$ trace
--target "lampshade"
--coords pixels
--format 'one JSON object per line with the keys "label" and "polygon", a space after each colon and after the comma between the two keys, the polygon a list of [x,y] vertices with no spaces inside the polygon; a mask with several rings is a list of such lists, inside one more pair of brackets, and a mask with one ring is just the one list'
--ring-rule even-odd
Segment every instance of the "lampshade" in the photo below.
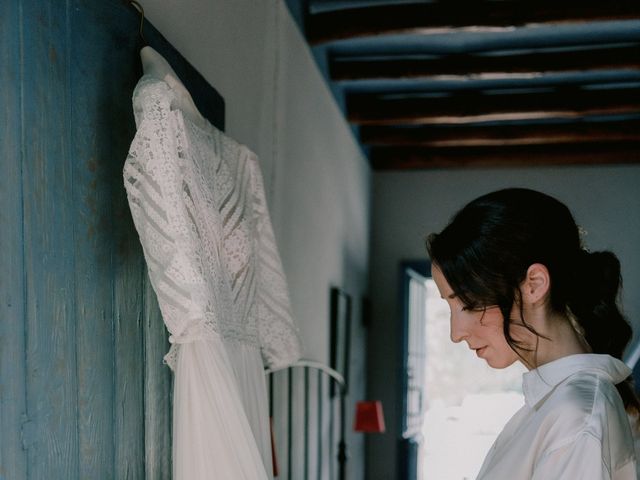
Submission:
{"label": "lampshade", "polygon": [[356,403],[356,411],[354,425],[354,431],[368,433],[383,433],[385,430],[385,425],[382,405],[381,401],[362,401]]}

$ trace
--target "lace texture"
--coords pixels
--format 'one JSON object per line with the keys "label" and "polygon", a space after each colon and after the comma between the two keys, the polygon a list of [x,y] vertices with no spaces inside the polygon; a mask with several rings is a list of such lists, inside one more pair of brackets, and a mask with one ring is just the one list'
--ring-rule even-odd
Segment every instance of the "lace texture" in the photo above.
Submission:
{"label": "lace texture", "polygon": [[247,148],[231,139],[211,125],[198,126],[171,105],[176,95],[166,82],[143,76],[134,93],[134,111],[138,128],[124,167],[123,175],[133,219],[141,241],[150,277],[173,346],[164,360],[175,369],[178,345],[208,338],[221,338],[223,342],[238,342],[259,347],[266,366],[277,367],[291,363],[300,357],[300,340],[291,315],[287,287],[269,216],[257,157]]}

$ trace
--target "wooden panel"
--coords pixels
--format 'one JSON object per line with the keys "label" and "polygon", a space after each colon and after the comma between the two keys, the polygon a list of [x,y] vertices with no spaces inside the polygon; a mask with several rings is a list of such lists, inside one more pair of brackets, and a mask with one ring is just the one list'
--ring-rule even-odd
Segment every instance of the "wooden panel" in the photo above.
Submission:
{"label": "wooden panel", "polygon": [[73,168],[74,153],[70,140],[71,122],[69,112],[70,99],[69,82],[68,5],[56,0],[44,0],[40,2],[23,2],[23,86],[24,95],[23,108],[25,132],[23,145],[24,217],[24,235],[27,303],[26,308],[27,409],[28,423],[25,427],[24,444],[27,450],[29,479],[47,478],[68,479],[77,478],[79,461],[77,416],[78,402],[74,284],[76,223],[73,212]]}
{"label": "wooden panel", "polygon": [[[81,0],[31,2],[12,0],[0,4],[0,122],[0,155],[4,166],[0,184],[0,287],[0,451],[0,477],[10,479],[156,479],[171,478],[171,374],[161,360],[167,348],[165,329],[144,270],[142,252],[130,215],[122,178],[122,167],[135,129],[130,95],[141,73],[137,29],[138,13],[122,1],[88,2]],[[147,39],[177,67],[204,113],[222,129],[224,116],[223,100],[186,61],[148,24]]]}
{"label": "wooden panel", "polygon": [[529,145],[567,143],[578,143],[612,141],[640,141],[640,118],[624,121],[590,122],[558,124],[534,124],[530,125],[506,124],[480,124],[456,126],[421,126],[413,127],[365,126],[360,128],[360,141],[368,145],[393,145],[441,147],[519,145]]}
{"label": "wooden panel", "polygon": [[640,144],[636,142],[616,142],[614,143],[601,143],[557,145],[550,146],[546,145],[488,147],[464,148],[445,148],[433,149],[418,147],[375,147],[371,149],[370,159],[372,167],[377,170],[394,170],[475,167],[515,167],[528,166],[619,164],[640,163]]}
{"label": "wooden panel", "polygon": [[329,66],[331,78],[335,80],[354,80],[372,78],[415,78],[419,77],[440,78],[529,78],[533,75],[600,70],[640,70],[640,46],[636,44],[605,47],[599,46],[574,50],[564,48],[559,51],[512,52],[489,55],[484,52],[472,54],[456,54],[437,56],[416,53],[412,55],[400,55],[390,58],[383,54],[344,58],[337,56],[331,58]]}
{"label": "wooden panel", "polygon": [[171,397],[172,387],[170,370],[162,361],[169,348],[166,331],[162,319],[155,294],[145,272],[145,283],[144,334],[144,360],[145,394],[144,411],[146,479],[150,480],[171,479],[171,456],[166,453],[171,452],[172,440],[171,410],[172,406]]}
{"label": "wooden panel", "polygon": [[[121,146],[119,154],[113,158],[114,169],[112,206],[114,217],[116,251],[114,261],[114,288],[115,316],[114,320],[115,352],[115,373],[116,379],[114,392],[115,454],[115,478],[126,480],[137,480],[145,478],[145,447],[144,408],[145,401],[144,382],[144,326],[143,315],[147,293],[144,288],[144,281],[146,274],[142,252],[137,234],[134,227],[122,181],[121,169],[126,157],[127,146]],[[135,129],[129,103],[123,101],[120,106],[123,110],[120,117],[127,120],[126,133],[117,136],[124,143],[131,139],[131,133]],[[138,61],[135,49],[129,52],[129,61],[134,62]],[[170,456],[171,449],[159,451],[164,455]],[[125,91],[131,91],[134,85],[128,85]],[[131,67],[135,71],[140,67],[136,66]],[[131,20],[124,25],[131,26]]]}
{"label": "wooden panel", "polygon": [[[115,478],[126,480],[145,479],[144,388],[143,321],[142,314],[144,307],[145,293],[142,287],[144,272],[140,246],[129,215],[128,205],[123,195],[119,194],[113,197],[115,221],[127,226],[117,233],[117,251],[114,264],[115,278],[114,290],[115,314],[114,334],[115,338],[115,370],[116,380],[114,392],[114,408]],[[165,455],[170,455],[170,449],[161,451]]]}
{"label": "wooden panel", "polygon": [[472,28],[474,31],[506,29],[516,26],[568,23],[580,23],[598,20],[640,19],[640,4],[635,0],[620,0],[613,2],[603,2],[599,0],[591,0],[558,2],[553,0],[514,0],[490,1],[458,0],[456,1],[440,1],[415,4],[400,4],[341,9],[309,15],[306,20],[305,29],[308,40],[312,44],[362,36],[370,36],[393,33],[406,33],[419,34],[440,33]]}
{"label": "wooden panel", "polygon": [[[98,109],[100,154],[109,176],[105,179],[111,191],[110,205],[105,206],[111,213],[113,254],[112,263],[113,272],[112,287],[114,303],[113,334],[114,367],[113,404],[113,434],[114,452],[113,477],[124,480],[145,479],[144,397],[144,350],[142,314],[145,302],[144,279],[144,263],[138,239],[130,214],[122,179],[122,167],[135,131],[131,102],[131,93],[141,73],[138,51],[138,14],[122,2],[113,1],[93,3],[83,6],[79,0],[79,8],[84,8],[87,28],[101,30],[92,53],[96,58],[96,65],[87,71],[102,78],[95,86],[92,109]],[[170,455],[170,450],[163,450],[161,454]]]}
{"label": "wooden panel", "polygon": [[0,157],[2,164],[0,179],[0,381],[0,478],[20,480],[25,480],[27,473],[26,454],[22,447],[22,424],[26,415],[25,382],[24,274],[23,263],[23,231],[21,153],[22,124],[20,120],[21,80],[19,58],[21,39],[19,31],[21,19],[17,0],[6,0],[0,3],[0,92]]}
{"label": "wooden panel", "polygon": [[[115,478],[126,480],[136,480],[145,478],[144,389],[143,321],[142,316],[145,294],[142,286],[144,273],[140,247],[130,216],[127,201],[120,192],[113,199],[115,222],[127,227],[116,233],[117,250],[114,263],[115,281],[114,287],[115,317],[114,333],[115,337],[115,369],[114,408]],[[163,454],[170,455],[170,450],[164,450]]]}
{"label": "wooden panel", "polygon": [[118,80],[100,81],[93,72],[101,71],[109,61],[111,45],[105,37],[105,28],[95,28],[97,11],[105,6],[89,8],[80,2],[75,2],[70,14],[69,38],[70,45],[70,91],[71,101],[70,137],[73,148],[73,203],[65,207],[73,211],[75,227],[75,316],[77,323],[78,426],[79,456],[79,477],[101,479],[114,477],[115,454],[114,435],[114,396],[113,287],[113,258],[115,247],[115,235],[111,200],[114,164],[112,145],[115,126],[111,113],[117,102],[112,102],[111,90],[116,86]]}
{"label": "wooden panel", "polygon": [[353,94],[347,97],[347,106],[349,122],[365,125],[469,123],[482,121],[560,118],[574,118],[583,116],[640,112],[640,88],[600,89],[586,89],[566,87],[539,91],[524,91],[512,93],[460,92],[447,95],[428,94],[396,95]]}

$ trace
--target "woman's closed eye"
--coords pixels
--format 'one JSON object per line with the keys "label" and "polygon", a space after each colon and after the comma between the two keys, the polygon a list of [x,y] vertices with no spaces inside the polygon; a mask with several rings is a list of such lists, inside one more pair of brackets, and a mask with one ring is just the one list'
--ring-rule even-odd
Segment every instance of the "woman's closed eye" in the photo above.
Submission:
{"label": "woman's closed eye", "polygon": [[481,306],[475,305],[463,305],[461,309],[462,311],[481,312],[485,310],[486,310],[486,308]]}

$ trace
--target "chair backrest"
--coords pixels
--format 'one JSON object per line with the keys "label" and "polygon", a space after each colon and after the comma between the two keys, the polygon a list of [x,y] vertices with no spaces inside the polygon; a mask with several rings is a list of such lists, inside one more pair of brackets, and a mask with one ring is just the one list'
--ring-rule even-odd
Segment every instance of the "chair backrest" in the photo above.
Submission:
{"label": "chair backrest", "polygon": [[274,436],[274,470],[277,479],[300,480],[344,480],[347,459],[345,437],[345,402],[346,394],[344,378],[337,372],[322,363],[306,360],[301,360],[293,365],[282,369],[266,371],[269,394],[270,414],[272,421]]}

